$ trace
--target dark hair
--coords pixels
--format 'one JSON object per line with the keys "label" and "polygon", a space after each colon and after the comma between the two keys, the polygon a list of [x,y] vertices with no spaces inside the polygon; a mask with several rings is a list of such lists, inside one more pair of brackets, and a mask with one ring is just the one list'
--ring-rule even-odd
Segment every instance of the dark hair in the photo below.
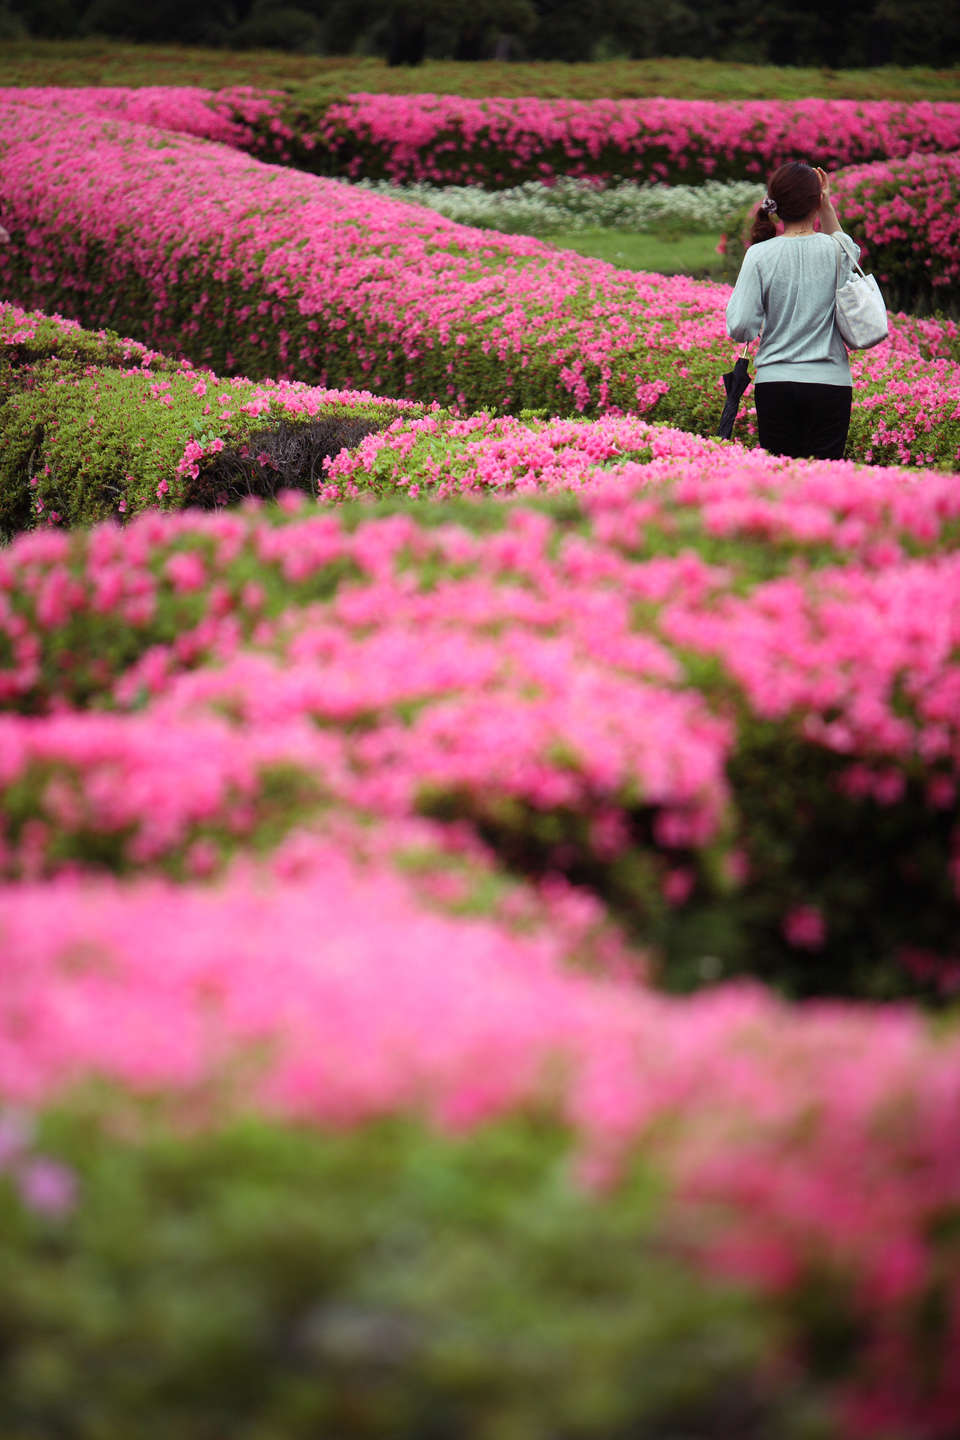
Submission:
{"label": "dark hair", "polygon": [[[809,165],[802,162],[790,162],[781,166],[770,176],[767,186],[767,196],[776,203],[776,218],[786,223],[802,220],[818,207],[821,193],[821,181],[816,171]],[[751,244],[768,240],[777,234],[777,227],[772,214],[764,210],[762,206],[756,212],[749,238]]]}

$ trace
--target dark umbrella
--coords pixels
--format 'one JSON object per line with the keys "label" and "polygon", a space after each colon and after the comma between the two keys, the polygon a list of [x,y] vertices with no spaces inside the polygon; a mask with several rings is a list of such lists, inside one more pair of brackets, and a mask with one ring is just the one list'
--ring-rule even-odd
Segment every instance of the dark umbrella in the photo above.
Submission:
{"label": "dark umbrella", "polygon": [[733,370],[722,375],[726,393],[726,397],[717,432],[718,436],[728,440],[732,438],[734,422],[738,412],[740,400],[751,380],[748,369],[748,361],[745,355],[741,355],[735,362]]}

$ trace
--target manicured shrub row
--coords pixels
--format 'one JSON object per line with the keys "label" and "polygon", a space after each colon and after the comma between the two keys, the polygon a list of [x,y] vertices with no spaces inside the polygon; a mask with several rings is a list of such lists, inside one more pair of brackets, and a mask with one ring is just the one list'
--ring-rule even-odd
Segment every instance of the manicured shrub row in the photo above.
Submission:
{"label": "manicured shrub row", "polygon": [[[396,183],[471,184],[490,189],[557,176],[692,183],[706,179],[760,179],[784,160],[806,156],[828,168],[960,147],[960,105],[951,102],[917,104],[828,100],[715,102],[662,98],[588,101],[523,98],[472,99],[456,95],[393,95],[377,93],[309,105],[290,97],[271,115],[258,99],[236,97],[237,119],[259,135],[252,151],[325,174],[390,180]],[[232,101],[227,91],[217,101]]]}
{"label": "manicured shrub row", "polygon": [[[484,413],[463,417],[438,411],[426,416],[402,418],[326,464],[319,490],[322,499],[354,499],[361,495],[427,497],[444,500],[452,496],[530,497],[587,490],[591,496],[605,484],[625,480],[648,487],[650,507],[684,506],[684,535],[692,528],[701,547],[708,535],[714,543],[727,533],[761,542],[748,555],[759,576],[768,576],[793,556],[788,546],[802,546],[833,563],[853,558],[870,563],[886,563],[923,550],[928,545],[948,549],[958,537],[952,527],[956,513],[953,475],[913,475],[896,468],[789,464],[762,451],[694,435],[633,416],[607,416],[597,420],[496,416]],[[663,540],[653,531],[644,542],[653,548]]]}
{"label": "manicured shrub row", "polygon": [[960,103],[830,100],[724,102],[665,98],[594,100],[495,97],[480,99],[448,94],[355,94],[333,100],[239,86],[213,91],[192,87],[22,88],[10,92],[22,103],[69,115],[96,114],[234,145],[267,160],[290,163],[319,174],[407,183],[460,184],[496,189],[520,182],[560,178],[695,183],[707,180],[759,179],[785,160],[805,155],[830,168],[960,148]]}
{"label": "manicured shrub row", "polygon": [[[959,1044],[905,1010],[793,1009],[745,986],[679,1001],[559,969],[555,939],[509,937],[493,922],[418,913],[399,879],[322,844],[302,849],[293,878],[238,876],[215,887],[57,882],[0,891],[0,926],[8,962],[0,998],[0,1090],[21,1112],[79,1097],[44,1120],[27,1156],[22,1125],[5,1147],[13,1186],[0,1174],[0,1295],[11,1326],[0,1364],[8,1414],[80,1414],[73,1433],[96,1435],[141,1408],[149,1436],[182,1412],[187,1435],[262,1432],[267,1417],[287,1435],[323,1420],[349,1436],[421,1435],[428,1411],[440,1436],[482,1435],[522,1414],[525,1434],[609,1436],[648,1418],[656,1434],[731,1435],[951,1436],[956,1411]],[[287,1123],[228,1122],[253,1108]],[[736,1283],[737,1294],[716,1289],[711,1274]]]}
{"label": "manicured shrub row", "polygon": [[13,532],[38,522],[73,523],[131,514],[147,506],[180,507],[186,504],[226,504],[248,494],[273,495],[282,487],[315,484],[323,459],[391,422],[397,415],[420,407],[377,399],[369,393],[327,391],[298,384],[223,380],[104,332],[97,337],[68,322],[0,304],[0,431],[5,441],[0,459],[0,531]]}
{"label": "manicured shrub row", "polygon": [[[90,324],[104,324],[224,373],[291,375],[321,383],[480,408],[545,408],[550,413],[632,411],[708,434],[716,427],[722,395],[718,374],[731,362],[722,319],[727,289],[678,278],[627,274],[529,239],[469,230],[427,213],[313,177],[282,171],[205,142],[86,117],[71,119],[18,104],[9,94],[0,104],[7,121],[0,156],[0,202],[14,242],[0,250],[0,278],[8,292],[31,304],[55,303]],[[909,322],[894,322],[892,342],[855,361],[857,399],[850,454],[868,460],[954,466],[960,449],[960,369],[942,357],[943,343]]]}
{"label": "manicured shrub row", "polygon": [[92,331],[84,328],[75,320],[39,311],[27,311],[14,303],[0,300],[0,361],[5,384],[11,384],[10,371],[32,363],[56,358],[82,368],[89,365],[122,368],[136,367],[144,371],[181,368],[169,355],[151,349],[139,341],[119,336],[107,330]]}
{"label": "manicured shrub row", "polygon": [[115,86],[65,87],[19,87],[13,92],[19,102],[44,111],[54,108],[66,116],[93,114],[159,129],[191,135],[240,148],[265,148],[264,138],[256,126],[262,120],[268,128],[284,95],[278,91],[259,91],[242,86],[216,93],[196,86],[164,86],[146,85],[136,88]]}
{"label": "manicured shrub row", "polygon": [[307,724],[293,725],[284,732],[241,732],[215,716],[180,723],[155,716],[69,715],[40,719],[0,716],[0,744],[3,748],[3,851],[0,855],[0,876],[12,879],[35,877],[74,866],[121,870],[162,864],[176,875],[205,875],[218,867],[224,855],[259,836],[282,833],[326,798],[321,777],[327,763],[340,757]]}
{"label": "manicured shrub row", "polygon": [[[87,835],[105,828],[104,863],[131,864],[138,841],[96,821],[99,766],[129,767],[158,789],[169,770],[147,720],[166,726],[175,745],[193,716],[217,715],[259,737],[251,754],[280,759],[306,722],[323,726],[322,795],[355,813],[467,823],[518,874],[561,874],[601,898],[654,952],[661,983],[686,989],[708,975],[750,971],[798,993],[949,993],[958,983],[957,668],[957,481],[836,465],[791,465],[629,419],[523,427],[517,422],[432,418],[366,441],[353,461],[337,460],[326,483],[342,494],[425,493],[514,486],[567,492],[492,509],[453,498],[381,517],[364,505],[318,514],[144,515],[123,529],[22,538],[0,563],[5,702],[30,713],[104,702],[138,711],[107,756],[98,727],[66,721],[49,741],[28,730],[20,742],[16,801],[5,822],[13,874],[75,860]],[[224,776],[210,785],[219,854],[229,850],[230,804],[217,800]],[[282,805],[296,819],[304,784],[291,784]],[[309,744],[300,769],[316,768]]]}
{"label": "manicured shrub row", "polygon": [[929,308],[950,305],[960,314],[960,153],[936,155],[915,154],[850,169],[838,177],[834,187],[847,228],[866,246],[870,265],[882,283],[890,306],[915,308],[921,302]]}

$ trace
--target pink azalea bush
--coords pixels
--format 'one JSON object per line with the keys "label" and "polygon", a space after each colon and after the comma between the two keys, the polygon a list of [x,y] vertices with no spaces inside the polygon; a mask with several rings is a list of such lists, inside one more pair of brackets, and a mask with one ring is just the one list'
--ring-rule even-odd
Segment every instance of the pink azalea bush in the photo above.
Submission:
{"label": "pink azalea bush", "polygon": [[854,167],[839,174],[834,188],[847,227],[864,245],[871,267],[895,304],[922,299],[935,306],[956,298],[960,282],[960,153],[912,154]]}
{"label": "pink azalea bush", "polygon": [[18,87],[16,93],[20,102],[46,110],[53,108],[64,115],[73,117],[93,114],[202,138],[238,148],[247,148],[260,141],[256,124],[272,119],[283,92],[254,90],[248,87],[232,87],[217,93],[194,86],[144,86],[140,87],[98,86],[93,87]]}
{"label": "pink azalea bush", "polygon": [[[325,180],[274,168],[205,141],[92,117],[73,118],[25,104],[8,92],[0,104],[7,128],[0,150],[0,201],[14,241],[0,251],[0,280],[25,303],[42,306],[55,293],[59,307],[225,373],[295,375],[324,385],[475,407],[545,408],[552,413],[630,411],[706,433],[715,427],[722,399],[718,375],[731,361],[722,318],[728,289],[679,277],[638,276],[523,238],[472,230],[427,213]],[[958,463],[958,369],[937,329],[894,319],[891,343],[854,361],[857,394],[850,452],[859,458],[950,466]],[[749,439],[752,424],[748,405],[741,431]],[[169,183],[167,162],[177,164],[177,184]]]}
{"label": "pink azalea bush", "polygon": [[65,320],[0,302],[0,421],[5,441],[0,463],[0,529],[14,531],[36,523],[71,523],[132,514],[146,506],[178,507],[188,503],[224,504],[248,493],[269,495],[301,480],[301,472],[400,414],[416,414],[422,408],[408,401],[384,401],[365,391],[338,391],[288,381],[255,383],[244,378],[226,380],[106,332],[92,334]]}
{"label": "pink azalea bush", "polygon": [[960,142],[960,104],[830,100],[720,102],[659,97],[628,100],[509,98],[475,99],[451,95],[394,95],[378,93],[354,95],[310,108],[295,98],[278,103],[279,115],[266,112],[250,117],[258,137],[253,153],[284,159],[325,174],[439,184],[475,184],[489,189],[565,175],[611,180],[628,179],[690,183],[701,179],[760,178],[786,159],[808,155],[828,169],[922,151],[955,150]]}
{"label": "pink azalea bush", "polygon": [[629,462],[641,462],[646,483],[682,479],[683,484],[650,493],[649,505],[674,504],[679,495],[712,531],[720,527],[721,503],[732,531],[753,532],[779,544],[792,535],[797,541],[835,546],[838,555],[868,557],[873,545],[878,557],[897,558],[900,539],[910,533],[912,546],[935,540],[944,544],[953,533],[948,527],[955,514],[954,482],[950,475],[910,475],[894,467],[843,467],[852,480],[846,490],[837,483],[835,465],[790,463],[762,452],[702,437],[633,416],[610,415],[589,423],[579,419],[524,420],[482,413],[460,418],[437,413],[408,420],[401,417],[351,450],[327,462],[317,491],[323,499],[353,498],[370,493],[380,496],[412,493],[439,500],[462,494],[489,497],[560,493],[588,487],[592,504]]}
{"label": "pink azalea bush", "polygon": [[18,365],[56,357],[78,364],[107,365],[119,368],[138,368],[144,371],[171,368],[171,356],[150,348],[139,341],[104,330],[92,331],[59,314],[28,310],[10,301],[5,300],[0,303],[0,356],[4,364]]}
{"label": "pink azalea bush", "polygon": [[[342,1126],[389,1114],[427,1112],[449,1131],[464,1132],[533,1103],[563,1117],[578,1133],[583,1180],[608,1188],[635,1155],[657,1168],[672,1197],[663,1236],[694,1260],[767,1294],[797,1338],[817,1341],[818,1321],[801,1317],[811,1289],[847,1316],[851,1338],[839,1396],[850,1435],[947,1436],[957,1398],[957,1253],[949,1223],[960,1203],[955,1133],[960,1116],[960,1053],[955,1038],[934,1038],[916,1015],[823,1008],[799,1014],[753,989],[729,989],[681,1002],[562,971],[555,937],[510,938],[489,921],[456,922],[417,910],[404,883],[378,867],[365,872],[333,846],[301,853],[299,876],[246,876],[210,889],[146,882],[131,889],[72,881],[0,891],[0,928],[8,961],[0,1003],[0,1090],[22,1107],[35,1107],[92,1074],[138,1092],[196,1095],[213,1082],[274,1114]],[[935,1304],[945,1316],[937,1332],[925,1331],[914,1317]]]}
{"label": "pink azalea bush", "polygon": [[[625,418],[535,426],[478,417],[447,421],[451,462],[439,485],[557,491],[482,520],[475,505],[422,525],[414,512],[377,517],[360,510],[291,511],[282,525],[258,513],[145,515],[122,529],[23,537],[0,560],[0,682],[8,706],[40,713],[106,701],[133,712],[131,729],[64,718],[59,729],[10,731],[17,783],[5,817],[10,873],[40,873],[77,858],[94,833],[105,861],[120,867],[179,850],[185,834],[213,845],[213,862],[270,818],[280,832],[320,799],[367,816],[465,821],[517,872],[562,874],[601,897],[657,951],[666,984],[696,984],[704,954],[718,967],[770,974],[797,991],[955,989],[960,856],[957,803],[957,500],[955,477],[784,462]],[[212,716],[258,738],[238,741],[231,767],[207,767],[196,802],[185,781],[165,846],[152,853],[114,797],[130,783],[160,793],[173,748]],[[382,493],[391,463],[433,485],[441,416],[399,426],[331,466],[326,486],[362,493],[364,467]],[[293,766],[278,801],[263,766]],[[924,864],[910,859],[923,833]]]}

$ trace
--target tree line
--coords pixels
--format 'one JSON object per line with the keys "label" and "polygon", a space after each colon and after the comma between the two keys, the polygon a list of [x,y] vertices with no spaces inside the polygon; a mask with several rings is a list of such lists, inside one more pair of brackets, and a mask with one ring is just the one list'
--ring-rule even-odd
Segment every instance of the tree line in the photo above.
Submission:
{"label": "tree line", "polygon": [[241,48],[263,47],[323,54],[375,54],[394,64],[415,65],[428,58],[580,61],[599,58],[704,57],[747,63],[847,68],[892,64],[943,67],[960,61],[960,8],[954,0],[801,0],[611,0],[397,0],[154,0],[6,0],[0,0],[0,39],[27,36],[62,39],[97,35],[138,42],[195,44]]}

